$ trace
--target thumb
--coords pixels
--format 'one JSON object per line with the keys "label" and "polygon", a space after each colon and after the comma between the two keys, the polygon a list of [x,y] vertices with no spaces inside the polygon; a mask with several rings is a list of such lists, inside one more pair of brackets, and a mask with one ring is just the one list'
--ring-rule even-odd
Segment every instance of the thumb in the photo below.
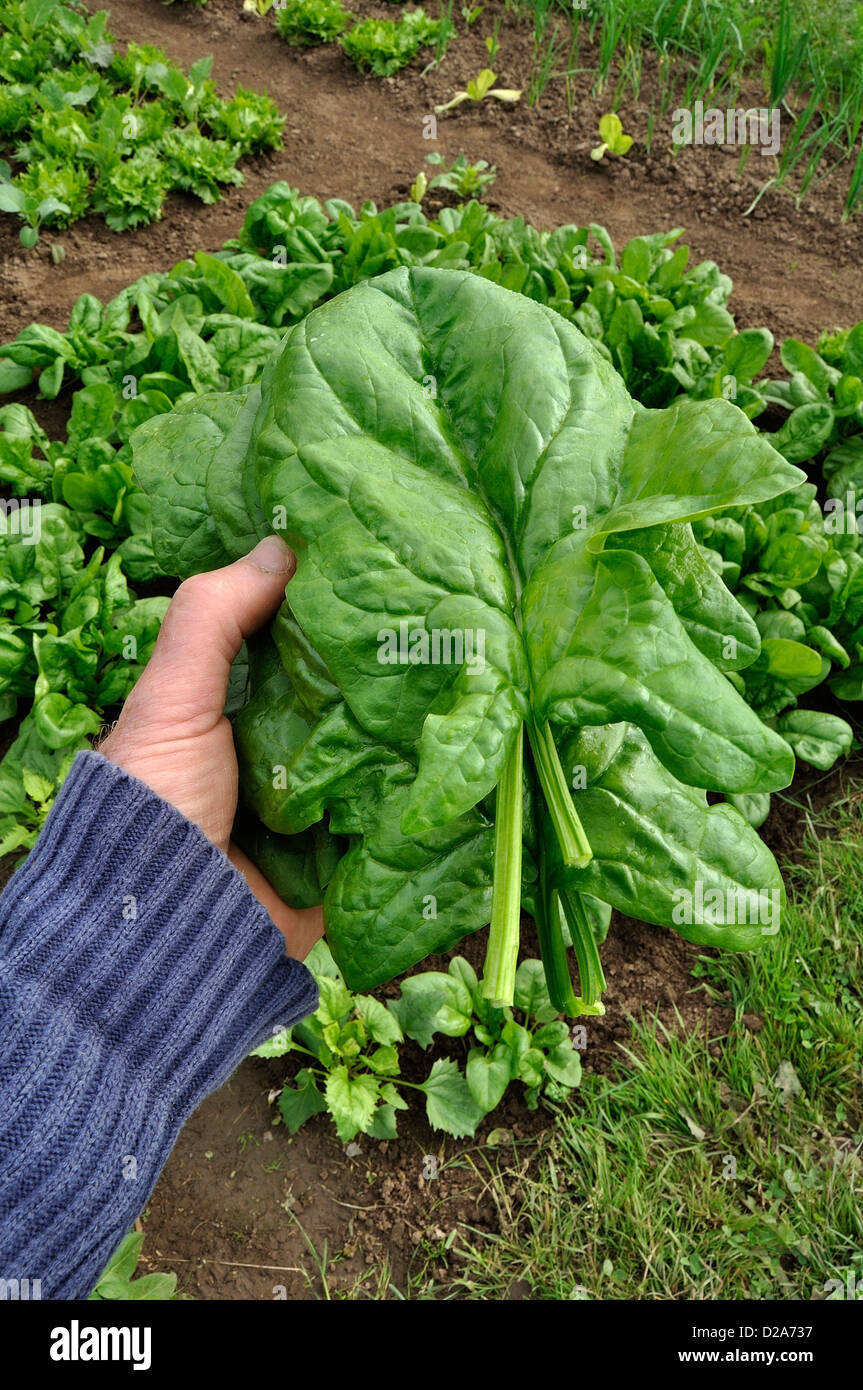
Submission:
{"label": "thumb", "polygon": [[296,570],[295,556],[280,537],[272,534],[261,541],[250,554],[224,568],[193,576],[182,583],[170,603],[150,661],[125,704],[119,723],[170,725],[186,734],[210,727],[222,716],[231,666],[244,638],[258,629],[273,615],[283,601],[287,582]]}

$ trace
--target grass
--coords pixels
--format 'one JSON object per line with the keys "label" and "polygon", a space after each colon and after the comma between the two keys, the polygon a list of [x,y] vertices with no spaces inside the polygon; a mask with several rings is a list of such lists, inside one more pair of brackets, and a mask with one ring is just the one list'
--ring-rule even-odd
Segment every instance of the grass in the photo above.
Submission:
{"label": "grass", "polygon": [[[863,1071],[863,998],[860,981],[863,952],[863,788],[857,788],[819,820],[809,815],[801,862],[787,871],[792,890],[781,932],[757,954],[700,959],[700,987],[734,1010],[734,1025],[722,1040],[668,1032],[656,1021],[636,1023],[617,1078],[589,1075],[528,1164],[523,1148],[475,1151],[455,1161],[470,1164],[498,1206],[498,1235],[460,1226],[448,1249],[428,1250],[426,1270],[415,1280],[411,1297],[505,1299],[514,1285],[533,1299],[823,1299],[830,1279],[863,1292],[863,1115],[860,1086]],[[432,1260],[439,1273],[434,1284],[428,1273]]]}

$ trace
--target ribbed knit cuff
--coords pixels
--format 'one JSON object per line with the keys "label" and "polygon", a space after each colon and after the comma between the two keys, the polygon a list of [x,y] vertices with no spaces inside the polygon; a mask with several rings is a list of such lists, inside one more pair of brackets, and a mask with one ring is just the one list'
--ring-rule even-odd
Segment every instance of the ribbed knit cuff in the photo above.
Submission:
{"label": "ribbed knit cuff", "polygon": [[0,896],[0,1204],[0,1277],[41,1278],[43,1298],[83,1298],[143,1206],[181,1126],[203,1097],[223,1082],[245,1055],[274,1029],[290,1025],[315,1010],[318,992],[307,968],[286,956],[283,937],[226,856],[195,826],[143,784],[97,753],[79,753],[33,851]]}

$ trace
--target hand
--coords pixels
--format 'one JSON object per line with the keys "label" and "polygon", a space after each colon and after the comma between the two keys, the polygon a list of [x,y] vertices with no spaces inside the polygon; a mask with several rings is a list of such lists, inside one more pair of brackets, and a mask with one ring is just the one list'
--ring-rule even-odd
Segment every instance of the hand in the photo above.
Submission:
{"label": "hand", "polygon": [[229,841],[238,797],[238,769],[230,723],[223,714],[230,668],[243,640],[271,618],[284,599],[286,585],[295,570],[295,558],[280,537],[273,535],[260,542],[250,555],[222,569],[194,576],[180,585],[167,612],[150,661],[131,692],[113,729],[99,748],[100,753],[142,781],[196,824],[231,860],[285,936],[289,954],[302,960],[323,932],[321,908],[295,910],[283,903],[262,873]]}

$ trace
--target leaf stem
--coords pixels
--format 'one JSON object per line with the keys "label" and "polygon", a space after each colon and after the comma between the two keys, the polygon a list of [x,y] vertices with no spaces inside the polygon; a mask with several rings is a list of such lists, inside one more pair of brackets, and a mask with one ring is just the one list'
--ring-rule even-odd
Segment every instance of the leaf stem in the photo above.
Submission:
{"label": "leaf stem", "polygon": [[[587,969],[587,981],[582,977],[581,987],[589,997],[576,996],[573,989],[562,926],[564,920],[561,902],[557,891],[550,886],[545,852],[540,842],[540,877],[536,919],[541,955],[551,1002],[558,1011],[572,1018],[584,1015],[602,1015],[606,1011],[598,996],[605,984],[594,941],[595,968],[593,974]],[[587,963],[590,947],[577,946],[575,950],[580,972],[582,958]],[[580,933],[570,927],[570,934],[574,943]],[[589,924],[584,914],[584,924],[589,932]]]}
{"label": "leaf stem", "polygon": [[538,776],[560,849],[564,865],[575,868],[585,868],[592,858],[592,850],[572,799],[548,721],[541,728],[532,722],[529,726],[529,737]]}
{"label": "leaf stem", "polygon": [[559,891],[560,906],[567,924],[578,966],[583,1013],[605,1013],[600,999],[606,985],[596,940],[586,912],[581,893],[563,886]]}
{"label": "leaf stem", "polygon": [[523,724],[519,730],[497,787],[493,868],[494,876],[490,931],[483,973],[483,996],[500,1008],[513,1004],[520,931],[523,813]]}

